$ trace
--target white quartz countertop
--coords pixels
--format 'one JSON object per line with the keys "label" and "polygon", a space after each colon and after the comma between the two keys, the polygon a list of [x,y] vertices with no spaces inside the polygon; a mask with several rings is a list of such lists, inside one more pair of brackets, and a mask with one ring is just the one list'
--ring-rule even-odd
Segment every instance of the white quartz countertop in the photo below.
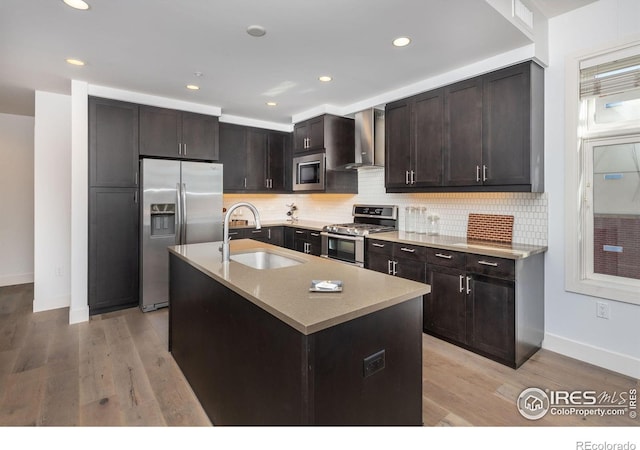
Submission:
{"label": "white quartz countertop", "polygon": [[493,242],[468,240],[462,237],[439,235],[432,235],[413,233],[407,233],[403,231],[392,231],[394,232],[376,233],[368,236],[369,238],[381,240],[422,246],[482,255],[489,256],[500,257],[510,259],[522,259],[536,254],[546,252],[547,246],[537,246],[521,244],[502,244]]}
{"label": "white quartz countertop", "polygon": [[[355,318],[398,304],[430,292],[429,285],[391,276],[318,257],[247,239],[231,240],[231,254],[263,250],[300,261],[299,265],[274,269],[255,269],[235,261],[221,263],[220,242],[192,244],[169,247],[170,252],[302,333],[308,335]],[[314,293],[309,291],[312,280],[342,280],[343,292]]]}
{"label": "white quartz countertop", "polygon": [[[285,226],[295,228],[299,228],[308,229],[314,231],[321,231],[325,225],[329,225],[329,223],[323,222],[314,221],[306,220],[299,220],[295,222],[288,221],[284,220],[269,220],[265,221],[261,221],[261,227],[280,226]],[[255,228],[255,222],[249,219],[248,224],[240,224],[236,223],[231,225],[230,228]]]}
{"label": "white quartz countertop", "polygon": [[[548,251],[547,247],[515,243],[509,244],[504,244],[493,242],[468,240],[464,237],[441,235],[432,235],[412,233],[399,230],[390,232],[369,234],[367,238],[422,246],[489,256],[500,257],[517,260]],[[329,223],[304,220],[292,223],[284,220],[280,221],[274,220],[261,222],[262,226],[283,226],[308,229],[314,231],[322,231],[323,227]],[[247,225],[235,225],[234,228],[255,228],[255,223],[251,222]]]}

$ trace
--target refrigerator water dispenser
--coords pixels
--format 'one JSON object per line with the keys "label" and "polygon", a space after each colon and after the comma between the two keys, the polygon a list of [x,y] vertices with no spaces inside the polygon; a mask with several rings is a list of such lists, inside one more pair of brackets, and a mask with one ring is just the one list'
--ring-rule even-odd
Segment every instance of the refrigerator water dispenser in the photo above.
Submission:
{"label": "refrigerator water dispenser", "polygon": [[150,205],[151,226],[150,232],[151,236],[164,236],[175,235],[175,203],[157,203]]}

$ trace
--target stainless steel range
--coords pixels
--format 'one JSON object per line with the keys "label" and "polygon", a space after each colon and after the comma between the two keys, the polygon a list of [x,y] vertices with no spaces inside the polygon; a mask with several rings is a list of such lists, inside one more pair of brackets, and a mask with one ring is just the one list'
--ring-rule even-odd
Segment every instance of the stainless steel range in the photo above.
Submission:
{"label": "stainless steel range", "polygon": [[352,212],[355,221],[351,223],[328,225],[323,228],[322,237],[322,247],[321,256],[361,267],[364,267],[365,257],[364,251],[365,247],[364,238],[370,234],[397,230],[397,215],[398,207],[394,205],[354,205]]}

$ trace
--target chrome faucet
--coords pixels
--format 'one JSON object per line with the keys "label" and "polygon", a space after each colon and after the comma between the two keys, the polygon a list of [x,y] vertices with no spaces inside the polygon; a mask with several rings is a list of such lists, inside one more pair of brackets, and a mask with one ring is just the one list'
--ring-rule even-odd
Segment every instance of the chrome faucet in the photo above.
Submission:
{"label": "chrome faucet", "polygon": [[250,203],[246,202],[241,202],[234,204],[228,208],[224,219],[223,230],[223,241],[222,245],[220,249],[222,253],[222,263],[230,261],[230,252],[229,225],[232,212],[238,208],[242,207],[246,207],[250,209],[254,216],[256,229],[261,229],[260,217],[258,211],[256,207]]}

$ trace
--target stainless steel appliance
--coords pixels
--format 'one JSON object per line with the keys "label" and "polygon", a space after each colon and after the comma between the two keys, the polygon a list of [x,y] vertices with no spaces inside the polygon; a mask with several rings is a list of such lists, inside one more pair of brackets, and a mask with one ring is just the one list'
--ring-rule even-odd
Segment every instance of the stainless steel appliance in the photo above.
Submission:
{"label": "stainless steel appliance", "polygon": [[302,191],[325,190],[325,172],[326,166],[324,153],[316,153],[318,154],[307,155],[293,158],[293,191]]}
{"label": "stainless steel appliance", "polygon": [[355,222],[349,223],[324,226],[321,236],[322,241],[321,248],[321,256],[361,267],[364,267],[365,257],[365,236],[375,233],[391,231],[397,229],[397,215],[398,207],[394,205],[353,205],[352,214]]}
{"label": "stainless steel appliance", "polygon": [[215,241],[221,241],[223,236],[223,203],[222,199],[223,179],[223,164],[155,159],[142,159],[140,165],[142,197],[140,248],[141,246],[140,264],[140,308],[145,312],[157,309],[168,305],[168,256],[167,247],[171,245]]}

